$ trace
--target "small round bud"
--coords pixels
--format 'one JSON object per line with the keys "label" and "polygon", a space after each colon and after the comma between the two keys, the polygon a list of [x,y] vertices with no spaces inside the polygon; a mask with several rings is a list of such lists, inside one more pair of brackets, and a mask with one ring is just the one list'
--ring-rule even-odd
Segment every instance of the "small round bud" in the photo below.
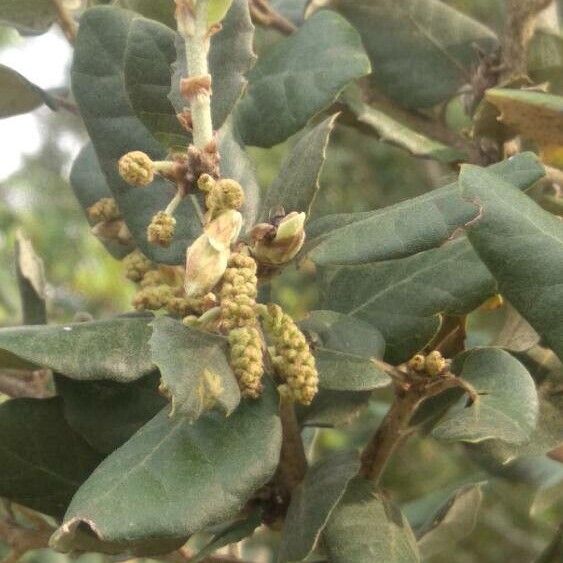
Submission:
{"label": "small round bud", "polygon": [[125,271],[125,276],[132,281],[137,282],[141,281],[146,274],[156,266],[153,263],[137,249],[136,249],[125,257],[123,260],[123,264]]}
{"label": "small round bud", "polygon": [[424,371],[425,367],[425,356],[422,354],[417,354],[408,361],[407,366],[411,369],[416,372],[420,372]]}
{"label": "small round bud", "polygon": [[433,376],[439,375],[444,372],[447,366],[446,360],[439,351],[436,350],[431,352],[426,356],[425,363],[425,369],[428,375]]}
{"label": "small round bud", "polygon": [[118,168],[120,176],[128,183],[134,186],[145,186],[151,183],[154,179],[154,166],[150,157],[141,151],[133,151],[122,156],[118,163]]}
{"label": "small round bud", "polygon": [[116,203],[115,199],[111,197],[102,198],[88,208],[88,215],[90,219],[96,223],[110,221],[120,218],[121,214]]}
{"label": "small round bud", "polygon": [[147,229],[147,238],[150,243],[165,247],[170,245],[173,237],[176,223],[175,218],[163,211],[159,211],[153,218]]}
{"label": "small round bud", "polygon": [[206,193],[208,193],[214,188],[216,184],[216,180],[209,174],[206,173],[199,176],[197,183],[200,190]]}

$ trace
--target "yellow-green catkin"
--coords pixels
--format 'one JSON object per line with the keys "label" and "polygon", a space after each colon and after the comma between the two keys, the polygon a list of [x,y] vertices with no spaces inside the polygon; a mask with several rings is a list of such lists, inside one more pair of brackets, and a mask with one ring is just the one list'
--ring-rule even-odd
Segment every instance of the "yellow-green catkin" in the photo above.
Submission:
{"label": "yellow-green catkin", "polygon": [[124,267],[126,277],[132,281],[136,282],[140,282],[147,273],[155,268],[154,263],[150,260],[140,251],[136,249],[125,257],[122,262]]}
{"label": "yellow-green catkin", "polygon": [[242,253],[232,253],[229,259],[227,268],[223,276],[223,283],[219,294],[223,329],[230,330],[240,327],[256,324],[257,266],[253,258]]}
{"label": "yellow-green catkin", "polygon": [[168,285],[154,285],[141,288],[135,295],[132,303],[135,309],[140,310],[158,310],[164,308],[174,296],[173,292],[173,288]]}
{"label": "yellow-green catkin", "polygon": [[253,258],[242,253],[233,253],[229,259],[227,268],[223,277],[223,283],[220,291],[221,325],[223,329],[228,331],[228,336],[230,347],[230,363],[239,383],[243,397],[256,398],[262,393],[263,362],[262,340],[258,325],[256,311],[257,281],[257,265]]}
{"label": "yellow-green catkin", "polygon": [[315,363],[315,359],[304,335],[289,315],[285,314],[279,305],[271,304],[267,306],[267,313],[264,317],[264,326],[273,343],[271,356],[273,365],[277,373],[287,383],[287,388],[295,401],[308,406],[318,392],[318,374]]}
{"label": "yellow-green catkin", "polygon": [[110,197],[106,197],[99,200],[94,204],[88,208],[88,215],[91,220],[97,223],[100,222],[112,221],[121,217],[121,214],[114,198]]}
{"label": "yellow-green catkin", "polygon": [[244,202],[244,191],[240,184],[234,180],[228,179],[215,180],[208,174],[203,174],[198,180],[198,185],[201,190],[206,193],[205,200],[209,215],[209,219],[212,219],[223,211],[230,209],[237,210],[241,208]]}
{"label": "yellow-green catkin", "polygon": [[263,388],[262,379],[264,371],[263,364],[262,337],[256,325],[254,326],[245,326],[231,330],[228,336],[230,348],[230,364],[238,381],[242,396],[245,397],[255,399],[261,395]]}
{"label": "yellow-green catkin", "polygon": [[166,247],[170,245],[174,234],[176,223],[176,219],[164,211],[160,211],[155,215],[154,215],[147,229],[147,238],[150,243]]}

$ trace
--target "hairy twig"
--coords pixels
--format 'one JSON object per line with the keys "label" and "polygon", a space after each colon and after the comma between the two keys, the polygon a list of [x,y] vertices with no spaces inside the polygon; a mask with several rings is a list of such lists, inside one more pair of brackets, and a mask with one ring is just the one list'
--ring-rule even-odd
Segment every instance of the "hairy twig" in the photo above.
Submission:
{"label": "hairy twig", "polygon": [[552,4],[553,0],[506,0],[507,15],[503,41],[503,67],[502,80],[509,80],[527,73],[527,47],[534,33],[538,15]]}
{"label": "hairy twig", "polygon": [[68,40],[72,44],[74,44],[77,36],[77,25],[69,10],[65,6],[63,0],[51,0],[53,6],[57,15],[57,21],[61,29]]}
{"label": "hairy twig", "polygon": [[296,29],[295,25],[272,8],[269,4],[268,0],[250,0],[249,5],[252,21],[256,24],[274,29],[285,35],[291,35]]}
{"label": "hairy twig", "polygon": [[[441,393],[448,389],[457,387],[463,389],[468,395],[472,403],[478,400],[478,395],[473,387],[450,372],[446,372],[437,378],[425,378],[417,379],[411,382],[395,384],[395,398],[386,415],[362,453],[360,475],[378,484],[393,453],[412,432],[409,426],[410,421],[420,404],[425,400]],[[402,370],[395,368],[386,372],[396,377]]]}

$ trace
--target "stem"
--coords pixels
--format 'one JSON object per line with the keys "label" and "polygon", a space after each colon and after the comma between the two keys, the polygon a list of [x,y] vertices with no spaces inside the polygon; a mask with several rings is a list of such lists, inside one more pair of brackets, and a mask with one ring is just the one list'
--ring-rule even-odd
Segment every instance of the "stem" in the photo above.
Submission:
{"label": "stem", "polygon": [[534,33],[538,15],[552,4],[553,0],[507,0],[506,5],[507,15],[503,43],[504,70],[501,79],[507,80],[527,73],[527,47]]}
{"label": "stem", "polygon": [[279,466],[279,480],[285,490],[291,493],[293,490],[303,479],[307,470],[307,462],[302,440],[293,402],[290,398],[280,395],[280,415],[282,426],[282,434],[283,438],[282,443]]}
{"label": "stem", "polygon": [[172,216],[183,199],[183,195],[184,194],[179,191],[177,191],[173,198],[170,202],[165,209],[165,213]]}
{"label": "stem", "polygon": [[270,6],[267,0],[250,0],[249,5],[251,17],[253,22],[264,27],[269,27],[276,30],[285,35],[290,35],[296,30],[296,26],[290,21],[280,14]]}
{"label": "stem", "polygon": [[[209,0],[197,0],[193,14],[189,14],[184,10],[178,10],[178,18],[191,18],[191,23],[178,21],[178,28],[184,37],[186,50],[186,60],[189,78],[209,77],[208,56],[210,41],[210,35],[208,27],[208,10]],[[211,116],[210,89],[203,88],[189,98],[193,131],[193,141],[196,148],[203,149],[213,138],[213,129]]]}
{"label": "stem", "polygon": [[395,398],[389,410],[373,436],[362,452],[361,461],[360,475],[378,484],[392,455],[401,444],[411,433],[409,424],[418,407],[424,400],[437,395],[453,387],[459,387],[465,391],[473,404],[478,400],[478,394],[470,384],[448,372],[435,379],[427,379],[396,386]]}
{"label": "stem", "polygon": [[71,45],[74,45],[77,35],[77,25],[68,9],[64,5],[62,0],[51,0],[53,6],[57,15],[58,24]]}
{"label": "stem", "polygon": [[378,484],[393,453],[408,434],[409,423],[422,399],[421,395],[411,390],[405,391],[399,387],[395,399],[380,425],[370,441],[362,452],[360,475]]}

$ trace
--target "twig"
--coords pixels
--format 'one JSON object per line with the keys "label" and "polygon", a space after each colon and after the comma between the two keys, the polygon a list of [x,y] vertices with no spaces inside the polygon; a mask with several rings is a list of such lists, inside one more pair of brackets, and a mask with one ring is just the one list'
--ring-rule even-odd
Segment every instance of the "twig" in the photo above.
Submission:
{"label": "twig", "polygon": [[[410,421],[419,406],[424,400],[437,395],[451,388],[459,387],[467,393],[472,403],[478,400],[478,395],[475,389],[468,383],[448,371],[437,378],[421,378],[408,383],[397,384],[395,398],[389,410],[373,436],[362,452],[360,475],[378,484],[393,453],[411,433],[409,426]],[[397,367],[394,371],[397,375]]]}
{"label": "twig", "polygon": [[534,33],[538,15],[552,4],[553,0],[506,0],[507,15],[503,41],[503,72],[500,80],[504,81],[527,74],[527,47]]}
{"label": "twig", "polygon": [[49,380],[49,373],[45,370],[30,371],[24,370],[5,370],[0,371],[0,392],[12,398],[19,398],[23,397],[34,398],[45,398],[51,395],[47,389],[47,384]]}
{"label": "twig", "polygon": [[253,22],[264,27],[269,27],[276,30],[285,35],[290,35],[297,29],[295,25],[276,11],[270,6],[268,0],[250,0],[249,5],[251,17]]}
{"label": "twig", "polygon": [[53,6],[56,12],[58,24],[71,45],[74,45],[77,35],[77,25],[70,12],[64,5],[63,0],[51,0]]}

